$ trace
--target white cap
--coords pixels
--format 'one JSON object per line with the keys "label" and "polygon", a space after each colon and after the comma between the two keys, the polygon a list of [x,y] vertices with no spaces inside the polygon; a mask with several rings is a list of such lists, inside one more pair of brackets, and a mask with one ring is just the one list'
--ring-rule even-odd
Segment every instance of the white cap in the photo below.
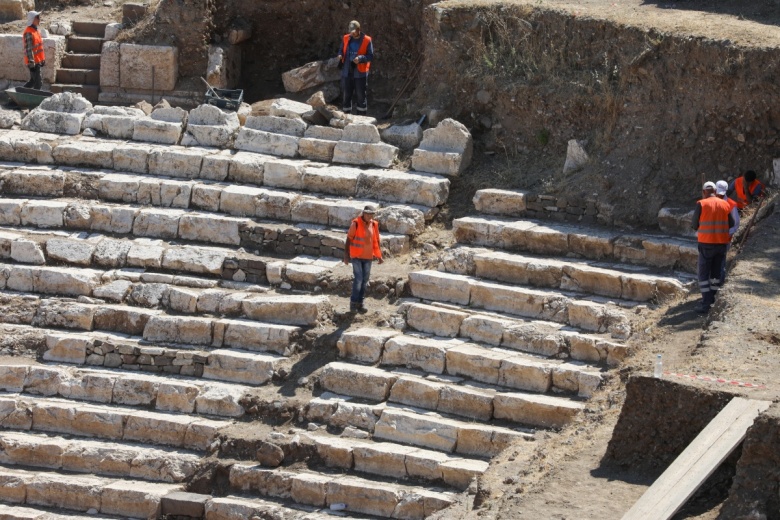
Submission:
{"label": "white cap", "polygon": [[29,11],[27,14],[27,25],[29,26],[33,24],[36,17],[40,16],[41,13],[36,11]]}
{"label": "white cap", "polygon": [[714,182],[708,181],[709,182],[705,182],[702,189],[703,191],[710,190],[714,191],[716,190],[716,186]]}
{"label": "white cap", "polygon": [[721,180],[716,182],[716,195],[720,196],[725,195],[728,190],[728,184],[725,180]]}

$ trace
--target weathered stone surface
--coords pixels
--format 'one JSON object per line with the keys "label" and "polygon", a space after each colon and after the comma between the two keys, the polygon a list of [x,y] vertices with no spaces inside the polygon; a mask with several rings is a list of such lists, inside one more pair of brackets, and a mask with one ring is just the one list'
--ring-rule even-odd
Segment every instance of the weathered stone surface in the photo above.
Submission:
{"label": "weathered stone surface", "polygon": [[0,18],[5,21],[18,20],[25,20],[28,11],[34,10],[35,5],[33,0],[4,0],[0,5]]}
{"label": "weathered stone surface", "polygon": [[104,87],[119,87],[120,81],[120,66],[121,44],[111,41],[103,42],[100,64],[100,85]]}
{"label": "weathered stone surface", "polygon": [[114,306],[103,306],[98,309],[95,314],[95,325],[96,329],[114,331],[137,336],[142,335],[148,321],[153,316],[157,315],[160,311],[135,307],[112,305]]}
{"label": "weathered stone surface", "polygon": [[194,179],[199,177],[202,166],[204,156],[212,152],[201,148],[163,147],[155,147],[149,155],[148,162],[149,173],[174,177]]}
{"label": "weathered stone surface", "polygon": [[474,196],[473,201],[476,210],[481,213],[511,216],[521,216],[525,214],[527,193],[523,191],[492,189],[477,190]]}
{"label": "weathered stone surface", "polygon": [[50,258],[66,262],[71,264],[84,265],[90,265],[92,261],[92,257],[97,245],[95,242],[85,240],[65,239],[60,239],[54,238],[47,241],[46,246],[47,252]]}
{"label": "weathered stone surface", "polygon": [[[298,137],[258,130],[254,130],[244,125],[240,130],[234,145],[235,149],[286,157],[296,157],[298,150]],[[253,118],[249,117],[247,123]]]}
{"label": "weathered stone surface", "polygon": [[186,146],[210,146],[220,148],[226,148],[231,146],[240,126],[237,114],[233,112],[224,111],[212,105],[201,105],[191,111],[189,115],[186,132],[182,139],[182,144]]}
{"label": "weathered stone surface", "polygon": [[384,344],[391,338],[398,335],[398,331],[384,329],[362,328],[357,330],[345,332],[339,339],[337,346],[340,357],[346,358],[369,363],[376,363],[380,360]]}
{"label": "weathered stone surface", "polygon": [[448,374],[466,376],[488,384],[497,384],[499,380],[502,361],[512,356],[510,352],[483,348],[472,344],[463,344],[446,350],[446,368]]}
{"label": "weathered stone surface", "polygon": [[416,123],[405,125],[393,125],[381,131],[381,136],[384,141],[405,150],[410,150],[415,148],[421,143],[423,136],[423,129]]}
{"label": "weathered stone surface", "polygon": [[135,518],[148,518],[157,516],[160,512],[160,502],[162,497],[169,493],[182,490],[184,486],[178,485],[136,481],[116,481],[105,486],[102,491],[102,498],[100,512],[104,514],[125,516]]}
{"label": "weathered stone surface", "polygon": [[148,321],[143,333],[146,340],[156,342],[164,342],[203,345],[210,345],[212,341],[212,321],[206,318],[161,316],[152,316]]}
{"label": "weathered stone surface", "polygon": [[291,325],[314,325],[332,313],[332,307],[329,300],[326,296],[304,296],[292,295],[290,296],[271,296],[257,297],[244,300],[243,305],[243,310],[246,316],[255,320]]}
{"label": "weathered stone surface", "polygon": [[212,243],[236,245],[240,245],[240,237],[239,232],[240,226],[248,222],[244,219],[241,219],[210,214],[200,214],[190,213],[181,217],[179,225],[179,237],[183,239]]}
{"label": "weathered stone surface", "polygon": [[567,155],[563,170],[564,173],[578,169],[585,165],[589,161],[589,157],[584,148],[585,142],[573,139],[568,141]]}
{"label": "weathered stone surface", "polygon": [[409,274],[409,282],[412,293],[415,297],[437,301],[445,301],[464,305],[468,305],[471,298],[472,282],[467,278],[460,276],[428,270],[424,271],[413,272]]}
{"label": "weathered stone surface", "polygon": [[206,76],[207,81],[214,87],[222,89],[227,89],[234,88],[240,80],[241,72],[241,47],[221,43],[223,44],[210,44],[208,50],[208,62]]}
{"label": "weathered stone surface", "polygon": [[336,145],[336,141],[308,138],[301,138],[299,141],[298,153],[304,158],[318,161],[331,162],[333,159],[334,150]]}
{"label": "weathered stone surface", "polygon": [[381,141],[378,129],[375,125],[352,123],[354,124],[349,124],[344,128],[341,140],[344,141],[364,143],[380,143]]}
{"label": "weathered stone surface", "polygon": [[100,133],[113,138],[124,139],[132,139],[135,121],[140,118],[145,117],[144,112],[136,108],[126,107],[116,107],[96,106],[90,114],[84,119],[84,128],[90,128]]}
{"label": "weathered stone surface", "polygon": [[452,119],[445,119],[434,128],[426,130],[423,134],[423,138],[419,148],[415,150],[412,159],[412,165],[415,170],[452,175],[460,175],[470,163],[473,151],[473,140],[469,131],[464,125]]}
{"label": "weathered stone surface", "polygon": [[414,150],[412,157],[412,166],[415,171],[424,172],[453,176],[457,176],[468,167],[464,162],[464,156],[458,153],[452,152],[443,152],[427,150],[419,148]]}
{"label": "weathered stone surface", "polygon": [[250,116],[247,120],[245,127],[249,129],[276,134],[281,134],[296,137],[303,137],[307,127],[306,123],[298,118],[290,118],[282,116],[270,115],[272,116]]}
{"label": "weathered stone surface", "polygon": [[64,173],[59,171],[16,169],[6,172],[0,173],[0,183],[4,194],[16,194],[25,196],[58,197],[63,195],[64,189]]}
{"label": "weathered stone surface", "polygon": [[397,376],[379,369],[337,362],[328,364],[319,374],[320,384],[325,388],[336,393],[380,401],[386,400],[392,386],[396,380]]}
{"label": "weathered stone surface", "polygon": [[86,114],[92,107],[91,103],[79,94],[66,92],[56,94],[46,99],[36,108],[29,113],[22,121],[22,129],[31,131],[75,135],[80,134],[82,124]]}
{"label": "weathered stone surface", "polygon": [[439,398],[444,385],[440,383],[428,380],[421,377],[401,375],[392,387],[389,401],[425,409],[430,410],[437,410],[439,405]]}
{"label": "weathered stone surface", "polygon": [[525,424],[544,427],[560,428],[568,424],[577,413],[584,408],[583,404],[552,396],[528,394],[504,394],[498,393],[494,400],[494,417],[500,419],[506,419]]}
{"label": "weathered stone surface", "polygon": [[422,332],[427,332],[437,336],[450,337],[454,337],[458,336],[462,322],[469,316],[467,313],[420,304],[416,304],[409,307],[407,314],[407,324],[411,327]]}
{"label": "weathered stone surface", "polygon": [[102,488],[108,482],[98,478],[67,475],[45,474],[38,474],[27,483],[27,491],[26,504],[42,506],[57,507],[79,511],[86,511],[90,509],[100,510]]}
{"label": "weathered stone surface", "polygon": [[16,239],[11,242],[10,254],[10,258],[20,263],[40,265],[44,264],[46,260],[40,245],[31,240],[21,239]]}
{"label": "weathered stone surface", "polygon": [[159,385],[155,409],[162,411],[174,411],[184,413],[192,413],[195,409],[195,400],[201,390],[197,385],[180,382],[164,382]]}
{"label": "weathered stone surface", "polygon": [[244,389],[231,385],[215,383],[204,385],[196,399],[196,407],[197,413],[207,415],[213,415],[229,417],[241,417],[244,413],[244,409],[239,403],[245,393]]}
{"label": "weathered stone surface", "polygon": [[182,133],[182,127],[181,123],[174,123],[149,119],[137,119],[134,123],[132,140],[136,141],[140,141],[164,144],[178,144]]}
{"label": "weathered stone surface", "polygon": [[[150,90],[154,87],[158,91],[174,91],[178,77],[178,47],[141,45],[122,43],[120,47],[120,84],[121,88]],[[154,78],[151,77],[154,69]]]}
{"label": "weathered stone surface", "polygon": [[332,81],[338,81],[340,77],[340,72],[331,59],[312,62],[286,72],[282,74],[282,81],[287,92],[299,92]]}
{"label": "weathered stone surface", "polygon": [[150,209],[142,209],[136,218],[133,225],[133,234],[137,236],[171,239],[177,238],[178,232],[179,220],[185,213],[180,210],[160,209],[152,208]]}
{"label": "weathered stone surface", "polygon": [[414,236],[422,233],[425,227],[425,218],[423,212],[418,209],[406,206],[387,206],[378,210],[376,214],[377,220],[381,223],[382,227],[391,233]]}
{"label": "weathered stone surface", "polygon": [[285,98],[280,98],[274,100],[270,108],[270,112],[271,116],[275,116],[292,119],[297,119],[307,112],[311,110],[310,105],[293,101]]}
{"label": "weathered stone surface", "polygon": [[225,327],[223,342],[224,347],[239,348],[254,351],[268,351],[283,354],[290,348],[300,332],[300,328],[292,326],[262,323],[246,320],[220,320]]}
{"label": "weathered stone surface", "polygon": [[203,377],[209,379],[256,385],[263,385],[273,377],[275,366],[281,358],[264,354],[251,353],[241,350],[223,349],[210,355],[208,363],[204,368]]}
{"label": "weathered stone surface", "polygon": [[383,365],[397,365],[420,369],[426,372],[440,374],[444,372],[445,366],[445,356],[447,349],[452,346],[439,340],[424,338],[418,338],[404,335],[391,338],[385,344],[381,361]]}
{"label": "weathered stone surface", "polygon": [[327,484],[326,492],[328,504],[346,503],[349,511],[384,517],[391,517],[401,498],[401,493],[392,487],[374,483],[353,477],[345,477],[333,480]]}
{"label": "weathered stone surface", "polygon": [[57,334],[46,334],[46,351],[43,355],[43,359],[47,361],[52,361],[79,364],[84,364],[86,358],[87,348],[92,346],[93,340],[88,336],[69,335]]}
{"label": "weathered stone surface", "polygon": [[374,437],[400,443],[421,446],[437,450],[448,452],[454,451],[458,437],[458,429],[457,422],[439,417],[434,414],[428,415],[422,415],[409,411],[398,409],[388,408],[383,413],[374,430]]}
{"label": "weathered stone surface", "polygon": [[333,162],[360,165],[372,165],[382,167],[390,167],[396,159],[398,155],[398,149],[394,146],[384,143],[371,143],[351,142],[342,140],[337,143],[334,149]]}

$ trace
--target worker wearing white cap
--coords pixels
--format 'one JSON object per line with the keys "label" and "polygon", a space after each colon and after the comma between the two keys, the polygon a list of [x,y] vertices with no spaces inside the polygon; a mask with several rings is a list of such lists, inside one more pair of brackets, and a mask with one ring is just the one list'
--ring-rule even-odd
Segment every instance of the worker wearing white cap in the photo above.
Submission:
{"label": "worker wearing white cap", "polygon": [[[721,198],[729,204],[730,210],[730,215],[734,222],[732,226],[729,229],[729,235],[731,239],[739,228],[740,222],[739,209],[736,201],[729,198],[727,194],[729,185],[727,181],[723,180],[716,181],[716,196]],[[721,269],[721,286],[725,280],[726,272],[726,257],[724,256]],[[727,250],[730,245],[729,243],[727,246]]]}
{"label": "worker wearing white cap", "polygon": [[28,25],[23,33],[24,59],[26,65],[30,71],[30,80],[23,87],[41,90],[42,84],[41,67],[45,66],[45,56],[42,36],[38,28],[40,24],[40,12],[30,10],[27,14],[27,23]]}
{"label": "worker wearing white cap", "polygon": [[727,202],[716,196],[716,185],[712,182],[706,182],[702,189],[702,199],[697,202],[692,221],[692,228],[697,231],[699,256],[698,261],[698,278],[702,299],[701,303],[695,308],[698,313],[707,313],[714,302],[722,281],[722,268],[730,241],[729,228],[734,225],[733,219],[730,214],[730,207]]}

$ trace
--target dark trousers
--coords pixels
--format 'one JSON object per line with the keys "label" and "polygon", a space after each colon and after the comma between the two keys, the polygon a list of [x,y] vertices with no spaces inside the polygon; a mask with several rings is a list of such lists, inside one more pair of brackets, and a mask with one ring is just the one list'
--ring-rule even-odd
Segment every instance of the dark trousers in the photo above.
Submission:
{"label": "dark trousers", "polygon": [[346,113],[350,113],[352,109],[353,97],[356,97],[356,108],[358,113],[367,113],[367,100],[366,96],[367,82],[367,77],[357,78],[350,76],[340,78],[343,96],[342,110]]}
{"label": "dark trousers", "polygon": [[362,304],[369,279],[372,264],[372,260],[356,259],[352,259],[353,273],[353,280],[352,291],[350,300],[351,304]]}
{"label": "dark trousers", "polygon": [[38,64],[33,67],[29,69],[30,73],[30,80],[23,86],[26,88],[32,88],[38,90],[42,89],[42,83],[41,66],[42,65]]}
{"label": "dark trousers", "polygon": [[698,246],[699,255],[698,260],[698,279],[704,305],[709,306],[713,304],[718,291],[723,281],[722,276],[722,268],[724,264],[728,245],[726,244],[707,244],[699,243]]}

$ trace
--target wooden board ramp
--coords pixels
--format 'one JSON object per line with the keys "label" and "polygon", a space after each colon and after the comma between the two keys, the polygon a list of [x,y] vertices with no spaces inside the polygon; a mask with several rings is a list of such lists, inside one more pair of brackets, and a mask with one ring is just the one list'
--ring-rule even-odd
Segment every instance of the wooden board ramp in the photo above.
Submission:
{"label": "wooden board ramp", "polygon": [[693,441],[653,484],[624,516],[621,520],[668,520],[678,511],[706,480],[743,440],[749,427],[753,424],[756,417],[770,406],[771,402],[735,397],[702,431]]}

